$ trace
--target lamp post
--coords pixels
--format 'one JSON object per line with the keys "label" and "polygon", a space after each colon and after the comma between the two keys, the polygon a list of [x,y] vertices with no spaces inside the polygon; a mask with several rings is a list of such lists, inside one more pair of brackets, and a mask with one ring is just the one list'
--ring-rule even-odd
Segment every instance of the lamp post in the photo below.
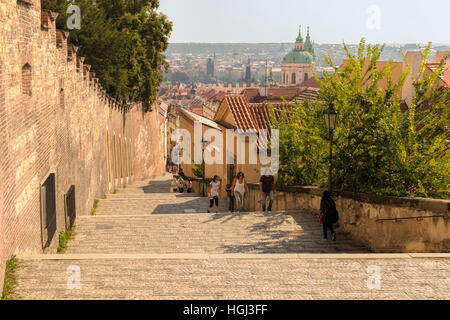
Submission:
{"label": "lamp post", "polygon": [[324,111],[324,115],[326,126],[329,131],[330,147],[329,146],[330,158],[329,170],[328,183],[328,188],[330,193],[332,193],[332,151],[333,135],[338,117],[338,112],[334,107],[333,102],[331,102],[329,106],[329,108]]}
{"label": "lamp post", "polygon": [[202,137],[201,144],[202,142],[202,195],[205,196],[205,170],[206,168],[204,159],[205,143],[206,143],[210,142],[206,140]]}

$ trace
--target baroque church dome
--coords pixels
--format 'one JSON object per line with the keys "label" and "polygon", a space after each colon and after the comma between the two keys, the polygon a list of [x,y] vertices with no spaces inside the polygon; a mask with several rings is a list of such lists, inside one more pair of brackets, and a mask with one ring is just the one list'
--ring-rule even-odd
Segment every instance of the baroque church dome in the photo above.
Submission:
{"label": "baroque church dome", "polygon": [[298,36],[295,43],[295,48],[286,55],[283,59],[282,63],[290,63],[309,64],[314,63],[315,59],[314,56],[314,52],[309,33],[309,26],[305,43],[301,35],[301,28],[300,28]]}
{"label": "baroque church dome", "polygon": [[283,58],[283,63],[298,63],[307,64],[312,63],[314,62],[314,58],[312,54],[308,52],[304,51],[296,51],[295,49],[291,51]]}

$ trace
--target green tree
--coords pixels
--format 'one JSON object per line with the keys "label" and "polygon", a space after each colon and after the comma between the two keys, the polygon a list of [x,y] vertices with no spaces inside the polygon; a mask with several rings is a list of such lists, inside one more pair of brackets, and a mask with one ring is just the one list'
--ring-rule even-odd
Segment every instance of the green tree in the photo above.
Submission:
{"label": "green tree", "polygon": [[202,164],[197,164],[192,170],[193,174],[197,177],[199,178],[203,178],[204,177],[205,167],[205,162],[203,161],[202,160]]}
{"label": "green tree", "polygon": [[183,71],[176,71],[172,73],[170,73],[169,78],[171,82],[178,82],[187,84],[190,80],[190,78],[187,72]]}
{"label": "green tree", "polygon": [[[449,154],[445,152],[448,143],[445,138],[449,131],[450,91],[439,88],[438,80],[444,66],[444,59],[435,71],[427,73],[426,69],[429,47],[422,51],[422,64],[418,75],[412,76],[415,91],[412,103],[408,106],[399,98],[399,94],[410,71],[407,66],[398,81],[394,83],[390,61],[381,70],[377,65],[384,46],[369,46],[362,39],[357,55],[352,55],[344,44],[347,55],[346,64],[341,68],[333,65],[329,56],[324,59],[336,72],[332,75],[325,73],[322,79],[316,78],[320,86],[320,100],[314,104],[297,102],[277,121],[276,112],[273,113],[274,125],[280,129],[280,153],[283,166],[279,174],[281,183],[298,184],[313,184],[324,185],[327,179],[328,155],[328,137],[323,118],[323,110],[332,103],[340,113],[339,120],[334,137],[333,185],[338,189],[379,194],[448,197],[450,164]],[[379,81],[384,81],[385,85],[381,86]]]}
{"label": "green tree", "polygon": [[[119,0],[115,1],[105,0],[76,0],[71,2],[81,8],[81,29],[71,30],[69,41],[80,48],[78,54],[86,57],[85,63],[92,66],[91,70],[97,74],[103,87],[110,95],[120,98],[128,99],[133,98],[142,100],[148,110],[156,99],[160,84],[163,79],[163,74],[169,67],[163,52],[168,48],[168,41],[172,28],[172,24],[165,15],[156,11],[159,6],[159,0]],[[56,26],[61,29],[67,29],[66,23],[68,18],[67,7],[71,4],[66,1],[52,0],[42,0],[42,7],[59,13]]]}

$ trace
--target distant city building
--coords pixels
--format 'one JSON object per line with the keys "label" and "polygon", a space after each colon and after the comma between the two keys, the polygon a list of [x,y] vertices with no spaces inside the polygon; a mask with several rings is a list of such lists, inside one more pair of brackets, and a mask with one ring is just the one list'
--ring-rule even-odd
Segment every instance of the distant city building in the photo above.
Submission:
{"label": "distant city building", "polygon": [[248,60],[248,64],[246,68],[245,76],[244,80],[248,86],[249,86],[252,81],[251,74],[251,68],[250,57]]}
{"label": "distant city building", "polygon": [[301,33],[301,26],[295,44],[294,49],[287,54],[283,59],[282,62],[281,85],[286,86],[296,86],[309,79],[315,74],[315,63],[314,50],[311,41],[308,27],[306,39],[304,43]]}
{"label": "distant city building", "polygon": [[214,61],[213,59],[209,58],[207,62],[207,76],[212,77],[214,77],[215,66]]}
{"label": "distant city building", "polygon": [[194,96],[196,95],[195,85],[196,84],[192,83],[192,87],[190,91],[190,94]]}

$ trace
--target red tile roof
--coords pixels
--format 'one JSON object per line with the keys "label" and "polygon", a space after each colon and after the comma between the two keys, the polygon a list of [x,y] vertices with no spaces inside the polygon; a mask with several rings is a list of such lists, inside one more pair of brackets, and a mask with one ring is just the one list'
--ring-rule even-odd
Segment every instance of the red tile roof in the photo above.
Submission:
{"label": "red tile roof", "polygon": [[243,95],[246,102],[251,103],[249,102],[254,102],[255,96],[256,98],[259,94],[259,89],[257,88],[244,88],[246,89],[242,90],[241,95]]}
{"label": "red tile roof", "polygon": [[318,89],[320,88],[318,83],[317,82],[313,76],[312,78],[310,78],[306,81],[300,84],[301,87],[313,88]]}
{"label": "red tile roof", "polygon": [[[269,103],[250,103],[248,107],[253,118],[254,118],[259,130],[260,129],[264,129],[271,130],[271,108]],[[274,107],[275,111],[275,116],[276,120],[279,120],[281,115],[281,110],[283,110],[290,107],[290,105],[283,103],[270,103]]]}
{"label": "red tile roof", "polygon": [[190,111],[197,114],[201,116],[203,116],[203,106],[201,105],[190,105]]}
{"label": "red tile roof", "polygon": [[276,99],[283,100],[280,98],[284,98],[287,102],[291,100],[303,90],[303,88],[297,87],[285,87],[287,88],[279,87],[275,87],[273,88],[269,88],[268,91],[269,100]]}
{"label": "red tile roof", "polygon": [[319,100],[319,90],[312,88],[307,88],[301,92],[294,98],[301,101],[307,100],[312,101]]}
{"label": "red tile roof", "polygon": [[226,102],[229,107],[231,112],[237,128],[245,131],[253,129],[258,129],[254,119],[251,114],[247,104],[243,96],[231,96],[231,95],[224,98]]}
{"label": "red tile roof", "polygon": [[[271,139],[272,119],[271,117],[272,111],[269,103],[249,103],[248,106],[250,113],[254,119],[256,123],[259,130],[267,130],[267,136],[259,135],[258,142],[259,146],[266,146]],[[276,120],[279,120],[281,115],[281,111],[288,108],[292,108],[289,104],[281,103],[271,103],[275,110],[275,116]]]}

